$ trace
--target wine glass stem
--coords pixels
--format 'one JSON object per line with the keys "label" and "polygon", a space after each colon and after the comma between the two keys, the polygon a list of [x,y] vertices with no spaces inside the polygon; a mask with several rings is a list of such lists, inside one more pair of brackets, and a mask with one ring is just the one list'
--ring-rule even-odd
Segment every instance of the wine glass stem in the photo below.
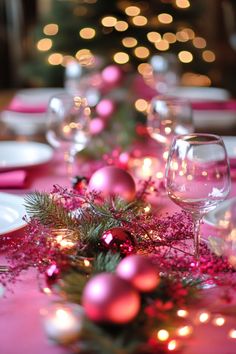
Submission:
{"label": "wine glass stem", "polygon": [[193,215],[193,219],[194,243],[194,254],[196,261],[199,261],[200,255],[200,232],[201,218],[199,217],[194,217]]}
{"label": "wine glass stem", "polygon": [[66,151],[64,154],[64,158],[66,165],[66,169],[67,177],[70,179],[75,176],[74,166],[75,162],[75,154],[72,154],[74,153],[70,151]]}

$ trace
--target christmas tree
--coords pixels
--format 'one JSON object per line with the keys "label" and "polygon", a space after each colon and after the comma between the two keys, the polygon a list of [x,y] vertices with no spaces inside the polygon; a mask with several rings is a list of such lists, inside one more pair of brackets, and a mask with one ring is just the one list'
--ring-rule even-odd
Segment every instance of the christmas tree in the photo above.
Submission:
{"label": "christmas tree", "polygon": [[79,61],[85,55],[95,55],[101,57],[105,64],[115,63],[130,71],[137,70],[142,73],[145,65],[154,54],[175,53],[185,75],[183,81],[193,75],[200,78],[199,84],[210,85],[211,81],[209,74],[216,56],[197,28],[205,27],[199,21],[207,6],[205,0],[162,0],[140,1],[122,0],[114,1],[90,0],[48,0],[47,9],[40,14],[33,37],[33,48],[30,59],[23,68],[22,74],[27,85],[34,86],[62,86],[65,66],[72,57]]}

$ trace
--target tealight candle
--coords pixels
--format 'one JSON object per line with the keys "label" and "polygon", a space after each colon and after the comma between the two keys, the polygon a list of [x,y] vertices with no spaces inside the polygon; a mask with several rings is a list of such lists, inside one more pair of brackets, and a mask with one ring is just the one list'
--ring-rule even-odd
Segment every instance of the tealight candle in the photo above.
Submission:
{"label": "tealight candle", "polygon": [[57,305],[45,313],[43,322],[45,331],[49,339],[63,345],[71,343],[75,341],[79,336],[80,331],[82,326],[82,312],[78,306],[75,307],[62,305]]}

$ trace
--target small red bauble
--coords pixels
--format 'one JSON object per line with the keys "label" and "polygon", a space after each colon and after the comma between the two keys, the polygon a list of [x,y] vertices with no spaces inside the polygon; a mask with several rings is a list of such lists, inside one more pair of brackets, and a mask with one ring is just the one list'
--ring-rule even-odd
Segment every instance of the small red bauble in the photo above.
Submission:
{"label": "small red bauble", "polygon": [[76,176],[72,179],[72,183],[73,189],[78,190],[76,191],[81,192],[87,187],[88,183],[88,178],[83,176]]}
{"label": "small red bauble", "polygon": [[96,322],[120,324],[124,324],[134,319],[140,308],[140,296],[136,289],[131,284],[112,273],[100,273],[89,280],[85,286],[82,297],[82,303],[85,313],[89,319]]}
{"label": "small red bauble", "polygon": [[105,231],[100,239],[99,245],[101,250],[103,250],[110,251],[114,253],[118,252],[123,256],[127,256],[135,252],[135,244],[133,236],[126,230],[121,227],[116,227]]}
{"label": "small red bauble", "polygon": [[88,186],[90,191],[96,191],[100,193],[104,198],[116,195],[120,196],[123,199],[128,202],[130,202],[135,199],[136,194],[136,190],[135,183],[132,177],[129,173],[122,169],[114,166],[105,166],[96,171],[91,177]]}
{"label": "small red bauble", "polygon": [[148,292],[154,290],[159,283],[159,276],[156,268],[148,257],[143,256],[139,255],[132,255],[123,259],[118,265],[116,270],[116,274],[120,277],[132,283],[135,288],[142,292]]}

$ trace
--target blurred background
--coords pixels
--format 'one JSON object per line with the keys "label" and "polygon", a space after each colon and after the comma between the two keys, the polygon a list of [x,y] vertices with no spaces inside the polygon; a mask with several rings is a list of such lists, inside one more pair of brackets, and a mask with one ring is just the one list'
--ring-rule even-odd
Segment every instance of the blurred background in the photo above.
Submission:
{"label": "blurred background", "polygon": [[21,87],[59,87],[64,85],[64,79],[65,67],[72,58],[79,60],[83,56],[91,53],[99,58],[99,63],[103,66],[113,63],[121,66],[123,71],[134,72],[142,72],[152,56],[158,53],[174,53],[180,66],[181,74],[181,85],[193,86],[210,86],[226,88],[232,96],[236,95],[235,75],[236,71],[236,0],[143,0],[139,1],[113,0],[108,1],[96,0],[0,0],[0,89],[8,89]]}

